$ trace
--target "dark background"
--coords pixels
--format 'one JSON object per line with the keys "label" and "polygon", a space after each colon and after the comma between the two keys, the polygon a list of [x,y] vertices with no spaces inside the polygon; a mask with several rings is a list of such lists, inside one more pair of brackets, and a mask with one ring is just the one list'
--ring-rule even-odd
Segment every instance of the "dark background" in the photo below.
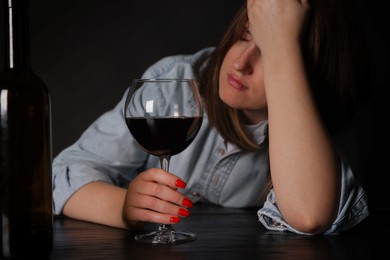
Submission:
{"label": "dark background", "polygon": [[[54,157],[63,149],[76,141],[89,124],[105,111],[114,107],[133,79],[139,77],[148,66],[164,56],[175,54],[187,54],[195,52],[201,48],[216,45],[243,0],[168,0],[164,1],[150,0],[84,0],[78,1],[66,0],[30,0],[30,19],[31,33],[30,40],[32,65],[34,70],[46,83],[50,91],[52,100],[53,152]],[[390,72],[389,67],[388,15],[383,3],[366,0],[357,0],[361,9],[361,16],[369,49],[371,70],[372,78],[366,102],[362,106],[358,119],[359,133],[364,139],[364,154],[366,160],[362,160],[362,168],[366,169],[364,181],[373,210],[390,210],[388,185],[386,181],[390,172],[387,161],[389,155],[388,128],[388,117],[384,108],[388,100],[384,94],[384,90],[389,87],[388,76]],[[4,54],[1,45],[0,59]]]}

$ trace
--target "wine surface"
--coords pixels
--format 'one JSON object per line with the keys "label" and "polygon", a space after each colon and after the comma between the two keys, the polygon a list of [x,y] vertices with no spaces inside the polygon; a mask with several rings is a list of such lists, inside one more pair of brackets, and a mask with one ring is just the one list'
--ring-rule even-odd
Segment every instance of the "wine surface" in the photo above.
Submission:
{"label": "wine surface", "polygon": [[147,152],[156,156],[171,156],[180,153],[190,145],[200,128],[202,121],[202,117],[169,117],[165,118],[159,117],[155,118],[151,117],[152,118],[126,118],[127,125],[131,133],[139,145]]}

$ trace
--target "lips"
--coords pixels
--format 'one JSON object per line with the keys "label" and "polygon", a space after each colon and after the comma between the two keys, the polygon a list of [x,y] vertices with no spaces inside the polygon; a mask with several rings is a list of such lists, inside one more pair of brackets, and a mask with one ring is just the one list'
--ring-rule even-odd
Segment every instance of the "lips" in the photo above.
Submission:
{"label": "lips", "polygon": [[248,88],[234,75],[230,74],[228,74],[227,79],[227,80],[229,84],[229,85],[238,90],[244,90]]}

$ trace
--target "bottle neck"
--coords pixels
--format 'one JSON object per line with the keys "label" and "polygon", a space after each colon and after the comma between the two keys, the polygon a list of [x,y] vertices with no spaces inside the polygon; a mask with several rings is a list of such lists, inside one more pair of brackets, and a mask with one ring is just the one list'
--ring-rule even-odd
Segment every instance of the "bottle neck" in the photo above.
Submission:
{"label": "bottle neck", "polygon": [[31,70],[30,62],[29,41],[29,5],[28,7],[29,0],[1,0],[3,3],[5,15],[5,26],[4,30],[5,34],[4,41],[5,39],[5,69],[18,70]]}

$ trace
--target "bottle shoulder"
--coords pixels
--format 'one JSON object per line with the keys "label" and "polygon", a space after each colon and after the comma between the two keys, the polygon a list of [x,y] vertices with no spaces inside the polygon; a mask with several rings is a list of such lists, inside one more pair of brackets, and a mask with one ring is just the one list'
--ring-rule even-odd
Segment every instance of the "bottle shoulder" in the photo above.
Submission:
{"label": "bottle shoulder", "polygon": [[44,81],[31,70],[15,70],[9,69],[3,71],[0,75],[0,90],[6,89],[12,92],[14,91],[17,92],[23,91],[24,92],[39,92],[49,95],[49,91]]}

